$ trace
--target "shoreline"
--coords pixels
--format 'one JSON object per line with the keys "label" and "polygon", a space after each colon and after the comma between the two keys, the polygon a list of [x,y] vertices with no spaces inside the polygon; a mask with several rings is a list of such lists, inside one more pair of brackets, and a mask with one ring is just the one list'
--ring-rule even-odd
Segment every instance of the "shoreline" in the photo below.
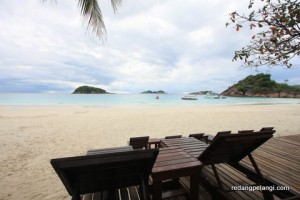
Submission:
{"label": "shoreline", "polygon": [[[70,115],[80,113],[89,113],[94,112],[93,115],[102,114],[101,119],[105,121],[105,116],[102,115],[106,112],[110,113],[110,117],[114,117],[111,115],[118,115],[121,113],[126,112],[131,111],[132,117],[137,117],[133,114],[145,114],[149,113],[155,117],[157,115],[162,115],[165,111],[169,118],[174,118],[172,111],[178,111],[179,114],[183,114],[187,118],[192,118],[192,116],[186,116],[187,113],[197,114],[197,112],[202,112],[206,114],[216,114],[216,123],[220,120],[217,115],[220,113],[226,113],[227,117],[232,117],[231,115],[237,112],[244,116],[248,116],[247,112],[256,113],[261,118],[259,113],[264,114],[268,114],[268,117],[272,117],[269,113],[275,113],[278,111],[283,111],[287,114],[293,113],[300,122],[300,104],[284,104],[286,103],[278,104],[279,103],[273,104],[268,103],[250,104],[221,105],[181,106],[85,106],[71,105],[67,106],[61,105],[37,106],[28,105],[24,106],[0,106],[0,120],[13,117],[18,118],[20,117],[33,116],[37,119],[41,117],[49,116],[49,114],[53,114],[54,116],[58,116],[61,114],[66,115]],[[288,118],[290,116],[285,116],[283,112],[281,116],[277,116],[277,122],[282,116],[282,119]],[[299,109],[299,114],[294,112]],[[242,121],[244,119],[237,119]],[[256,110],[252,110],[253,107]],[[90,118],[92,116],[86,116]],[[243,114],[241,113],[246,112]],[[299,128],[300,131],[300,125]]]}
{"label": "shoreline", "polygon": [[198,100],[196,101],[186,101],[181,99],[183,95],[176,94],[170,95],[172,94],[161,95],[161,97],[158,101],[153,94],[148,95],[142,94],[123,94],[110,96],[108,95],[82,95],[60,94],[45,94],[38,93],[34,94],[0,94],[0,108],[4,106],[81,106],[104,107],[157,107],[155,106],[164,107],[183,107],[214,106],[237,105],[241,104],[245,105],[252,104],[300,104],[300,99],[278,98],[247,97],[228,97],[225,99],[208,99],[203,95],[197,96]]}
{"label": "shoreline", "polygon": [[171,107],[167,106],[117,107],[79,106],[0,106],[0,137],[1,143],[0,150],[1,154],[0,161],[0,199],[18,199],[33,200],[46,199],[50,200],[59,199],[69,199],[69,196],[50,164],[50,159],[54,158],[83,155],[90,149],[113,147],[126,145],[130,137],[147,136],[154,138],[162,138],[169,135],[181,134],[185,136],[194,133],[202,132],[213,135],[220,131],[231,130],[234,134],[239,130],[246,130],[253,129],[257,131],[263,127],[275,127],[276,132],[274,136],[280,136],[296,134],[300,134],[300,104],[287,104],[255,105],[227,105],[191,106]]}
{"label": "shoreline", "polygon": [[46,104],[36,105],[38,104],[30,105],[21,105],[23,104],[18,105],[14,104],[10,105],[1,105],[0,103],[0,108],[7,107],[93,107],[98,108],[96,107],[103,108],[115,108],[113,107],[120,108],[131,108],[138,107],[145,108],[149,107],[172,108],[183,108],[196,107],[194,108],[201,107],[210,107],[231,106],[237,106],[258,105],[300,105],[300,101],[298,102],[294,102],[290,103],[284,102],[241,102],[235,103],[215,104],[186,104],[180,104],[180,105],[173,103],[175,104],[147,104],[143,105],[139,104],[129,104],[123,105],[125,104],[105,105],[100,105],[92,104],[94,105],[82,104]]}

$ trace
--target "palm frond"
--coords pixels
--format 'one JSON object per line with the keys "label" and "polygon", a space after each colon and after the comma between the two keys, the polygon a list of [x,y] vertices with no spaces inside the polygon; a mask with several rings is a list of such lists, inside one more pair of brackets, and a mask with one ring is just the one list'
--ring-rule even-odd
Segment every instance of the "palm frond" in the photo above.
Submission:
{"label": "palm frond", "polygon": [[114,12],[117,13],[115,12],[119,9],[118,8],[121,4],[122,0],[111,0],[111,2]]}
{"label": "palm frond", "polygon": [[105,26],[100,8],[98,4],[97,0],[78,0],[78,5],[81,9],[81,15],[85,18],[87,19],[87,23],[88,29],[91,27],[93,32],[100,38],[102,38],[106,35],[106,31]]}
{"label": "palm frond", "polygon": [[[102,13],[97,0],[78,0],[78,6],[80,9],[82,17],[86,19],[83,20],[87,20],[87,29],[91,28],[98,38],[102,39],[105,38],[106,34],[105,24],[104,23]],[[121,4],[122,0],[111,0],[111,2],[113,9],[115,13],[117,12],[118,8]],[[43,2],[48,1],[46,0],[39,0]],[[52,1],[56,2],[56,0],[49,0]]]}

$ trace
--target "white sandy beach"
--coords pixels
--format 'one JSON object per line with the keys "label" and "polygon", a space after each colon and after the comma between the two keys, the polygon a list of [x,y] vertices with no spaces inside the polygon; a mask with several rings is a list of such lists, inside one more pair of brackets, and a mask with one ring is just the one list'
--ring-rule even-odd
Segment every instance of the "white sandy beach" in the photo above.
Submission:
{"label": "white sandy beach", "polygon": [[0,200],[15,199],[35,200],[46,199],[70,199],[70,198],[60,180],[50,165],[50,158],[84,155],[88,149],[109,147],[126,145],[129,137],[146,135],[159,138],[169,135],[181,134],[186,136],[191,133],[203,132],[209,134],[215,134],[219,131],[231,130],[235,132],[244,129],[252,129],[257,130],[265,126],[274,126],[276,131],[275,137],[300,133],[300,105],[280,104],[282,105],[248,105],[197,107],[187,107],[183,108],[171,107],[82,107],[66,106],[62,107],[52,106],[45,107],[15,106],[0,106],[0,154]]}

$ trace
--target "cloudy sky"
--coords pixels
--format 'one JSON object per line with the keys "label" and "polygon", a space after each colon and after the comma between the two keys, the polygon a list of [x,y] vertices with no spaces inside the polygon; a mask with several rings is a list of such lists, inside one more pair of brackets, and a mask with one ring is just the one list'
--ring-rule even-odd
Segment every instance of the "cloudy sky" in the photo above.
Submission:
{"label": "cloudy sky", "polygon": [[221,92],[247,75],[259,73],[271,73],[274,80],[281,82],[288,78],[290,84],[300,84],[300,68],[289,70],[281,67],[261,68],[258,72],[254,69],[240,69],[241,63],[231,61],[235,50],[247,44],[253,34],[246,29],[239,32],[224,26],[228,19],[228,13],[236,10],[242,11],[247,9],[248,1],[232,0],[146,0],[142,1],[132,0],[123,0],[122,5],[115,15],[109,0],[99,0],[107,31],[106,40],[102,43],[95,42],[93,34],[87,32],[75,0],[57,0],[57,4],[49,0],[45,4],[39,0],[0,0],[0,92],[43,92],[70,93],[77,87],[81,85],[89,85],[103,88],[111,92],[128,93],[139,93],[145,90],[163,90],[169,93],[181,93],[205,90],[212,90],[216,92]]}

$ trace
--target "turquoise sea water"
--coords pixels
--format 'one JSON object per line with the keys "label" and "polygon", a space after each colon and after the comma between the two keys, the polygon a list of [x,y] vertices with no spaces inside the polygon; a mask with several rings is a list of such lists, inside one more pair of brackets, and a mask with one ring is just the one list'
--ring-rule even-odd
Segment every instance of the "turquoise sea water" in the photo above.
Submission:
{"label": "turquoise sea water", "polygon": [[300,99],[271,98],[250,98],[228,97],[225,99],[208,99],[203,96],[197,96],[198,100],[191,101],[185,100],[180,99],[185,95],[177,95],[169,94],[159,95],[160,99],[154,98],[158,95],[152,94],[96,94],[92,95],[56,94],[40,94],[42,93],[34,94],[23,93],[21,94],[14,94],[10,93],[6,94],[2,93],[0,96],[0,105],[7,105],[18,106],[22,105],[29,106],[57,105],[68,105],[91,106],[194,106],[217,105],[245,104],[276,104],[280,103],[289,104],[300,104]]}

